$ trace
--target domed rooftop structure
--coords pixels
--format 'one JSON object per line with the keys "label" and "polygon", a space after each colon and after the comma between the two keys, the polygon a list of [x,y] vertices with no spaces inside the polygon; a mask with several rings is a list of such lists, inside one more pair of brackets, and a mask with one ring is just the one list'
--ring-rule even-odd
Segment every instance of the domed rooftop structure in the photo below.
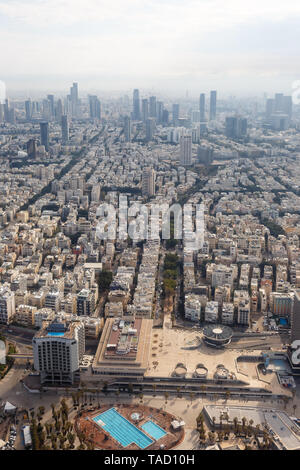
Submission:
{"label": "domed rooftop structure", "polygon": [[231,342],[231,337],[232,339],[233,332],[231,328],[225,325],[213,324],[209,325],[206,325],[203,330],[203,338],[206,344],[213,347],[223,347],[227,345]]}

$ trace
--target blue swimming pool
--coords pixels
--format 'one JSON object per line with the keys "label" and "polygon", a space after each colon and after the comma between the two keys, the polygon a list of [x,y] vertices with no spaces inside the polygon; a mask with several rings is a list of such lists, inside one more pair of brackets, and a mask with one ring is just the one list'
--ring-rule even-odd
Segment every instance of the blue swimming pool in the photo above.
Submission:
{"label": "blue swimming pool", "polygon": [[48,332],[47,336],[60,337],[64,336],[64,333],[62,332]]}
{"label": "blue swimming pool", "polygon": [[97,423],[101,427],[108,433],[125,448],[132,443],[135,443],[140,449],[144,449],[154,442],[149,437],[120,414],[114,407],[108,410],[93,418],[93,421]]}
{"label": "blue swimming pool", "polygon": [[167,434],[163,429],[152,421],[149,420],[140,427],[145,431],[152,437],[157,441],[158,440]]}

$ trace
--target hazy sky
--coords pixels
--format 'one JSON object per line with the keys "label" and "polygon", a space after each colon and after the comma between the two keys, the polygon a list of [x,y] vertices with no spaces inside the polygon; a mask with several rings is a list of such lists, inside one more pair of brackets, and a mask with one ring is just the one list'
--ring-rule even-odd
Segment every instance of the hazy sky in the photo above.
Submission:
{"label": "hazy sky", "polygon": [[71,81],[78,81],[81,89],[122,90],[138,87],[184,92],[187,88],[191,94],[215,88],[226,93],[276,91],[291,92],[292,82],[300,79],[300,27],[300,4],[299,0],[195,0],[0,0],[0,32],[1,56],[0,79],[5,80],[9,89],[40,89],[67,90]]}

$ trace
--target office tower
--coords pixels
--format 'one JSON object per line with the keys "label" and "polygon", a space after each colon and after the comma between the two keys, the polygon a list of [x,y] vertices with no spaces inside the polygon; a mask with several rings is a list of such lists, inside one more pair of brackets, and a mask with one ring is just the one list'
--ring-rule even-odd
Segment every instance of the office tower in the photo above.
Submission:
{"label": "office tower", "polygon": [[282,112],[283,110],[283,101],[284,97],[283,93],[276,93],[275,96],[275,112]]}
{"label": "office tower", "polygon": [[56,319],[51,322],[44,322],[42,327],[35,335],[32,342],[33,347],[34,363],[35,370],[40,372],[40,379],[42,384],[46,383],[71,385],[75,382],[79,381],[80,376],[79,373],[80,363],[84,355],[85,349],[85,331],[84,324],[79,321],[62,321]]}
{"label": "office tower", "polygon": [[0,122],[1,124],[4,120],[4,112],[2,103],[0,101]]}
{"label": "office tower", "polygon": [[193,123],[199,123],[200,121],[200,112],[199,110],[195,110],[193,111],[192,112],[191,118],[192,122]]}
{"label": "office tower", "polygon": [[155,96],[151,96],[149,100],[149,117],[156,118],[156,111],[157,113],[156,106],[156,98]]}
{"label": "office tower", "polygon": [[240,137],[246,136],[247,135],[248,127],[248,120],[245,118],[240,118],[239,123],[239,131]]}
{"label": "office tower", "polygon": [[61,122],[63,114],[63,107],[62,100],[58,98],[55,110],[55,117],[57,122]]}
{"label": "office tower", "polygon": [[213,151],[214,153],[213,147],[209,146],[198,145],[197,156],[197,158],[198,162],[205,165],[205,166],[209,166],[213,161]]}
{"label": "office tower", "polygon": [[192,163],[192,136],[190,135],[182,135],[180,138],[180,163],[183,165],[191,165]]}
{"label": "office tower", "polygon": [[169,122],[169,111],[166,109],[164,109],[162,115],[162,123],[164,124],[168,124]]}
{"label": "office tower", "polygon": [[44,99],[42,103],[42,111],[43,119],[50,121],[51,119],[51,104],[49,100],[48,99]]}
{"label": "office tower", "polygon": [[47,122],[41,122],[40,125],[40,130],[41,146],[42,144],[47,152],[49,149],[49,123]]}
{"label": "office tower", "polygon": [[290,96],[284,96],[283,99],[283,113],[287,114],[289,117],[290,120],[292,118],[293,106],[292,97]]}
{"label": "office tower", "polygon": [[15,296],[14,292],[10,290],[10,288],[8,284],[4,284],[4,285],[0,287],[0,324],[9,324],[15,314]]}
{"label": "office tower", "polygon": [[149,106],[148,99],[143,99],[142,102],[142,119],[145,124],[149,116]]}
{"label": "office tower", "polygon": [[89,110],[90,118],[92,119],[96,119],[100,120],[101,118],[101,104],[97,96],[93,95],[89,95]]}
{"label": "office tower", "polygon": [[173,104],[172,109],[173,121],[173,125],[176,127],[178,125],[179,115],[179,104]]}
{"label": "office tower", "polygon": [[155,130],[155,119],[153,118],[148,118],[146,122],[146,141],[150,142],[153,138],[153,137]]}
{"label": "office tower", "polygon": [[31,120],[32,116],[32,104],[30,100],[26,100],[25,103],[25,110],[26,120],[29,121]]}
{"label": "office tower", "polygon": [[154,196],[155,194],[155,171],[151,168],[144,168],[142,175],[142,194],[148,196]]}
{"label": "office tower", "polygon": [[9,110],[8,115],[8,121],[10,124],[14,124],[16,123],[16,119],[15,110],[12,106]]}
{"label": "office tower", "polygon": [[129,117],[127,116],[125,116],[124,121],[124,130],[125,142],[130,142],[131,140],[131,121]]}
{"label": "office tower", "polygon": [[54,117],[54,112],[55,108],[54,101],[54,95],[50,94],[48,95],[47,96],[47,100],[49,101],[50,115],[52,117]]}
{"label": "office tower", "polygon": [[95,296],[94,292],[89,289],[82,289],[77,295],[77,314],[80,316],[84,315],[85,316],[89,316],[93,314],[95,309]]}
{"label": "office tower", "polygon": [[71,114],[73,117],[77,117],[78,115],[78,108],[79,104],[78,93],[78,83],[73,83],[73,85],[70,89],[70,98],[71,110]]}
{"label": "office tower", "polygon": [[68,117],[67,115],[63,115],[61,120],[62,136],[62,142],[63,144],[67,144],[69,140],[69,128]]}
{"label": "office tower", "polygon": [[157,101],[156,106],[156,117],[157,123],[161,124],[163,119],[163,114],[164,106],[162,101]]}
{"label": "office tower", "polygon": [[138,89],[134,89],[133,94],[133,120],[137,121],[140,120],[140,104],[139,91]]}
{"label": "office tower", "polygon": [[210,92],[210,120],[215,120],[216,118],[217,99],[217,93],[215,90]]}
{"label": "office tower", "polygon": [[8,99],[6,99],[4,105],[4,120],[5,122],[9,122],[9,103]]}
{"label": "office tower", "polygon": [[267,99],[266,104],[266,117],[268,120],[275,111],[275,100],[273,99]]}
{"label": "office tower", "polygon": [[78,101],[78,83],[75,83],[75,81],[70,89],[71,102],[72,101],[74,101],[76,104]]}
{"label": "office tower", "polygon": [[238,118],[236,117],[226,117],[225,130],[226,137],[231,138],[236,138],[238,133]]}
{"label": "office tower", "polygon": [[204,122],[205,120],[205,94],[201,92],[199,102],[200,118],[200,122]]}
{"label": "office tower", "polygon": [[30,139],[27,143],[27,153],[29,158],[36,159],[37,155],[37,151],[36,140],[34,139]]}

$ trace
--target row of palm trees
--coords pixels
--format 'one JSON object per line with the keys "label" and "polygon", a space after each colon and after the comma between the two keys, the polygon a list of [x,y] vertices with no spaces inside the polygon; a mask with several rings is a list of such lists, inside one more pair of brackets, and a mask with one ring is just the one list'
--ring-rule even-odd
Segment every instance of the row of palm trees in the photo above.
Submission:
{"label": "row of palm trees", "polygon": [[76,436],[73,429],[73,425],[69,420],[69,409],[66,401],[62,399],[59,408],[56,408],[54,404],[51,404],[52,414],[52,420],[43,424],[42,420],[45,410],[43,406],[38,407],[36,418],[35,413],[33,410],[27,415],[31,417],[31,431],[33,446],[33,450],[41,450],[74,449],[74,447]]}

